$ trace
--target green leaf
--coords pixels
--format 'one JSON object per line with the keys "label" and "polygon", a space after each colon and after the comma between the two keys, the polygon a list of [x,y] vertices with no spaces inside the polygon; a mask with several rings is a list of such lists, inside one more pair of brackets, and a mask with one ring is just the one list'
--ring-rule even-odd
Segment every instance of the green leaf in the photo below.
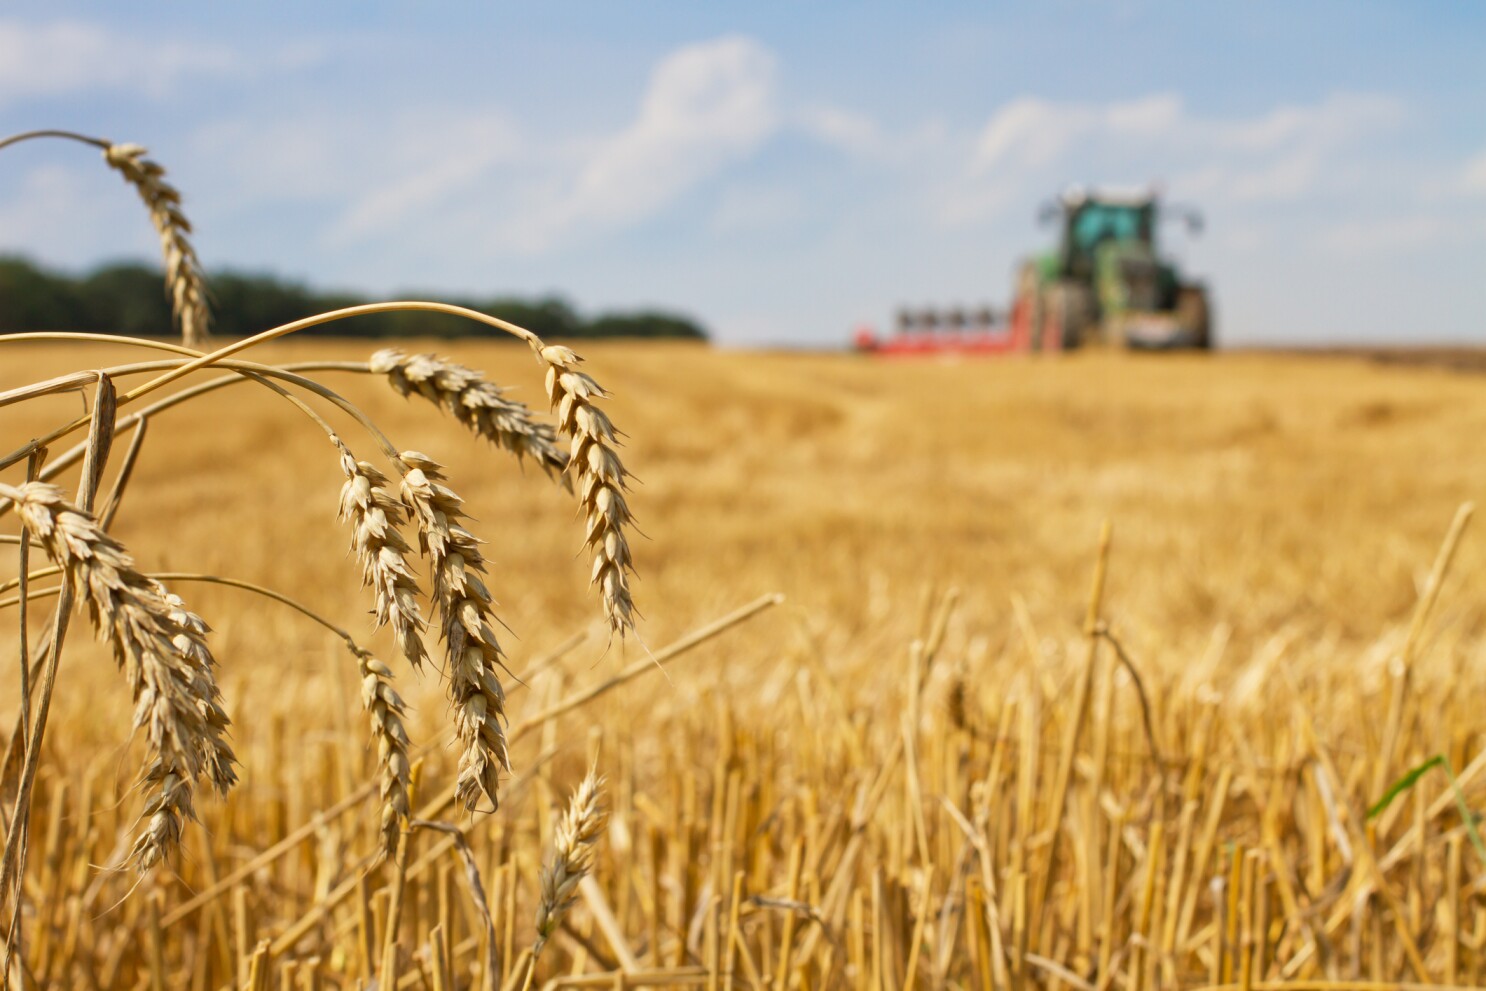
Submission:
{"label": "green leaf", "polygon": [[1394,783],[1377,802],[1367,811],[1367,819],[1371,820],[1383,812],[1399,794],[1412,788],[1425,773],[1436,767],[1443,767],[1451,783],[1456,804],[1463,824],[1479,858],[1486,865],[1486,845],[1476,825],[1476,818],[1467,806],[1463,790],[1460,786],[1449,760],[1442,754],[1437,754],[1410,770]]}
{"label": "green leaf", "polygon": [[1384,795],[1367,811],[1366,819],[1370,820],[1382,813],[1399,794],[1412,788],[1424,774],[1435,767],[1448,764],[1444,754],[1437,754],[1409,771],[1388,788]]}

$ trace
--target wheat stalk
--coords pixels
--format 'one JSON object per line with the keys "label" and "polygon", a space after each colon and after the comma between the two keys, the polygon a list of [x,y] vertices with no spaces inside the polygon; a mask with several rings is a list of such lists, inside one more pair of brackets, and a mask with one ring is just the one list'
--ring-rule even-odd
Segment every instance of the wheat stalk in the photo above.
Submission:
{"label": "wheat stalk", "polygon": [[143,779],[150,794],[145,811],[148,822],[132,849],[132,856],[141,872],[167,857],[178,844],[184,820],[195,818],[192,797],[194,780],[204,776],[223,795],[235,783],[234,756],[224,734],[228,723],[213,671],[215,662],[204,639],[207,626],[159,583],[137,571],[127,550],[99,527],[93,516],[69,503],[57,487],[34,481],[15,487],[0,484],[0,494],[12,500],[25,526],[37,538],[79,598],[86,600],[95,629],[111,642],[117,663],[127,674],[135,704],[134,727],[144,729],[153,757]]}
{"label": "wheat stalk", "polygon": [[578,367],[582,359],[570,349],[559,345],[544,346],[534,341],[531,346],[546,370],[545,385],[551,405],[557,414],[558,427],[572,442],[567,470],[575,479],[586,518],[586,546],[594,552],[591,584],[598,586],[612,633],[621,634],[633,629],[633,609],[628,576],[633,569],[625,530],[633,520],[624,496],[628,475],[617,454],[617,433],[608,417],[593,401],[607,395],[600,386]]}
{"label": "wheat stalk", "polygon": [[390,625],[403,654],[416,669],[429,657],[421,635],[427,626],[418,606],[418,585],[406,560],[410,547],[398,529],[404,521],[402,506],[384,487],[389,479],[371,464],[358,460],[339,438],[332,433],[331,438],[340,455],[340,465],[345,478],[340,497],[340,518],[350,523],[353,531],[352,546],[362,564],[364,585],[374,588],[376,626]]}
{"label": "wheat stalk", "polygon": [[408,451],[399,455],[403,471],[401,498],[418,525],[421,549],[430,562],[434,598],[438,605],[448,662],[449,693],[456,709],[456,725],[463,748],[455,792],[467,810],[474,811],[482,791],[498,809],[499,769],[511,770],[504,727],[505,697],[497,672],[506,668],[504,655],[493,631],[492,597],[479,576],[485,572],[485,560],[479,548],[480,541],[459,522],[465,518],[460,497],[445,484],[440,465],[421,453]]}
{"label": "wheat stalk", "polygon": [[561,475],[569,458],[557,444],[555,432],[551,425],[535,420],[529,406],[506,398],[501,388],[473,369],[430,353],[409,356],[395,347],[377,351],[370,357],[371,372],[385,376],[392,387],[403,396],[417,394],[447,411],[469,430],[522,459],[530,457],[550,475]]}
{"label": "wheat stalk", "polygon": [[555,827],[552,854],[540,875],[541,894],[536,916],[536,939],[532,947],[533,963],[576,899],[578,885],[592,869],[593,846],[607,820],[607,811],[600,806],[601,790],[605,780],[592,767],[571,797],[569,806]]}
{"label": "wheat stalk", "polygon": [[191,224],[182,212],[180,193],[164,179],[165,171],[158,163],[144,157],[148,151],[139,144],[110,144],[104,151],[104,158],[108,165],[119,171],[136,190],[146,206],[161,241],[167,287],[185,344],[195,348],[208,338],[210,319],[205,282],[198,257],[188,237],[192,232]]}
{"label": "wheat stalk", "polygon": [[353,645],[351,649],[356,656],[361,679],[362,704],[370,718],[372,736],[377,748],[380,777],[379,787],[382,804],[380,827],[383,855],[390,857],[395,854],[402,825],[410,815],[409,790],[410,765],[408,756],[409,740],[403,724],[405,705],[391,685],[392,671],[367,651]]}

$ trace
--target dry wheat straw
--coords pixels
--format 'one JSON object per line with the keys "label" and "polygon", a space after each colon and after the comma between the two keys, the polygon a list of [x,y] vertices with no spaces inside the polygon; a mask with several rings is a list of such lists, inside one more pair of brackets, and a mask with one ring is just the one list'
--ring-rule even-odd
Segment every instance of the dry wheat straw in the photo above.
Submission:
{"label": "dry wheat straw", "polygon": [[132,557],[85,512],[70,504],[55,485],[29,483],[16,487],[0,485],[0,494],[13,500],[26,527],[35,534],[78,597],[86,600],[94,627],[111,642],[117,662],[127,675],[135,703],[134,727],[144,730],[153,755],[143,780],[150,794],[145,811],[148,821],[131,854],[141,872],[168,856],[179,842],[184,819],[195,817],[192,801],[194,781],[203,775],[222,794],[235,784],[234,757],[224,734],[229,721],[222,707],[213,669],[215,662],[204,639],[208,627],[157,582],[135,570]]}
{"label": "dry wheat straw", "polygon": [[546,370],[545,386],[552,408],[557,412],[558,428],[572,440],[567,470],[575,479],[586,517],[586,545],[595,553],[591,583],[599,587],[611,632],[622,635],[633,628],[633,608],[628,580],[632,565],[625,529],[633,520],[624,497],[627,474],[617,454],[617,434],[606,414],[595,405],[593,400],[607,396],[600,386],[578,367],[582,359],[570,349],[559,345],[543,346],[535,342],[531,345]]}
{"label": "dry wheat straw", "polygon": [[391,685],[392,673],[388,667],[362,648],[352,646],[361,676],[361,694],[363,706],[370,718],[372,736],[377,748],[380,778],[379,787],[382,804],[380,827],[383,854],[389,857],[395,854],[402,825],[410,815],[409,790],[410,765],[408,756],[409,740],[402,721],[406,706]]}
{"label": "dry wheat straw", "polygon": [[364,585],[373,588],[376,596],[375,613],[377,626],[390,625],[403,654],[416,669],[429,657],[421,635],[426,627],[417,602],[419,590],[405,556],[411,549],[398,528],[404,521],[402,506],[385,487],[388,479],[370,463],[358,461],[338,437],[330,435],[340,454],[340,464],[345,478],[340,497],[340,518],[350,523],[353,530],[352,546],[362,564]]}
{"label": "dry wheat straw", "polygon": [[165,265],[167,287],[185,344],[194,348],[208,337],[210,318],[204,276],[196,253],[188,237],[192,232],[191,224],[182,212],[180,193],[164,179],[165,171],[158,163],[144,157],[147,152],[142,146],[127,143],[110,145],[104,152],[104,160],[134,186],[146,206],[160,239]]}
{"label": "dry wheat straw", "polygon": [[430,353],[409,356],[397,348],[378,350],[370,359],[370,370],[386,377],[393,388],[403,396],[417,394],[447,411],[471,431],[522,459],[530,457],[550,475],[561,474],[567,465],[568,457],[557,444],[555,430],[548,424],[535,420],[529,406],[505,398],[502,389],[477,371]]}
{"label": "dry wheat straw", "polygon": [[421,547],[430,564],[434,598],[438,605],[448,662],[449,695],[455,706],[457,730],[463,747],[455,794],[467,810],[474,811],[482,791],[498,809],[499,769],[510,770],[505,731],[505,697],[497,673],[507,665],[493,629],[492,598],[480,577],[486,570],[478,539],[463,526],[462,499],[447,486],[439,464],[419,452],[404,452],[399,456],[403,469],[401,499],[418,526]]}
{"label": "dry wheat straw", "polygon": [[595,768],[591,768],[573,794],[568,808],[555,827],[552,854],[542,870],[540,878],[541,894],[536,916],[537,937],[533,945],[533,958],[539,955],[546,943],[576,899],[578,885],[592,869],[593,847],[607,819],[607,811],[600,806],[601,790],[605,779],[597,775]]}

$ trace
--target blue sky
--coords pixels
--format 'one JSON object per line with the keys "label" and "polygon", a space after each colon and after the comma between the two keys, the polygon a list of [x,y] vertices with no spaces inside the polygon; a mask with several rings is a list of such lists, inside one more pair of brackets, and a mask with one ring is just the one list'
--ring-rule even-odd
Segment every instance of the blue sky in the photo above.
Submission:
{"label": "blue sky", "polygon": [[[858,322],[887,323],[897,305],[1007,303],[1015,262],[1051,237],[1034,222],[1038,206],[1068,183],[1161,184],[1170,199],[1201,208],[1208,229],[1197,239],[1171,224],[1165,242],[1188,269],[1211,282],[1223,341],[1482,341],[1486,331],[1486,9],[1479,4],[1103,3],[989,4],[575,3],[7,4],[0,13],[0,130],[62,126],[148,146],[185,193],[203,261],[383,295],[405,290],[485,295],[561,291],[586,310],[656,304],[692,313],[729,343],[838,344]],[[154,251],[141,207],[85,147],[36,143],[0,152],[0,248],[71,268]]]}

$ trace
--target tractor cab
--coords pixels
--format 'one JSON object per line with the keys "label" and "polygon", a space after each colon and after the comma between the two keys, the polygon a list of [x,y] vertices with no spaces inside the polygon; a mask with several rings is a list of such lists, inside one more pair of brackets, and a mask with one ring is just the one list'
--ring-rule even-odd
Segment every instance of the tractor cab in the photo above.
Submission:
{"label": "tractor cab", "polygon": [[1045,213],[1054,212],[1061,216],[1063,226],[1058,260],[1065,275],[1074,278],[1090,278],[1094,275],[1097,254],[1106,244],[1141,244],[1154,252],[1155,200],[1150,196],[1090,196],[1077,189],[1064,195],[1059,204],[1050,204]]}

